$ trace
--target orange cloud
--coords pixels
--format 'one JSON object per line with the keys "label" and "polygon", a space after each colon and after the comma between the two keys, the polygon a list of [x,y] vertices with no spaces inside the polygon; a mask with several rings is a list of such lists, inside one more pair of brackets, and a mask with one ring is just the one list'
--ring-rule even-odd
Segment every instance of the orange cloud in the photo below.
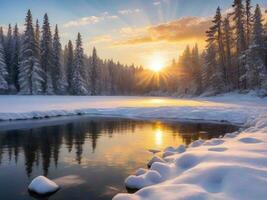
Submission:
{"label": "orange cloud", "polygon": [[148,27],[143,28],[146,30],[139,32],[145,32],[144,34],[136,35],[130,37],[116,42],[116,45],[123,45],[140,44],[145,43],[165,41],[172,42],[178,42],[195,39],[200,40],[204,40],[206,31],[210,27],[211,23],[211,19],[207,18],[191,17],[186,17],[177,20],[166,23]]}

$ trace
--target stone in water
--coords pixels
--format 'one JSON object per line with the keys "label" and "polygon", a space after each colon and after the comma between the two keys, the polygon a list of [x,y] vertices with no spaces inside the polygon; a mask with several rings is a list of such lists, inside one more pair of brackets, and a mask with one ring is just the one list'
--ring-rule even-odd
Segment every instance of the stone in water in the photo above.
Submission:
{"label": "stone in water", "polygon": [[59,190],[59,186],[54,182],[43,176],[39,176],[32,180],[32,181],[28,187],[29,191],[35,193],[39,195],[46,195],[51,194]]}

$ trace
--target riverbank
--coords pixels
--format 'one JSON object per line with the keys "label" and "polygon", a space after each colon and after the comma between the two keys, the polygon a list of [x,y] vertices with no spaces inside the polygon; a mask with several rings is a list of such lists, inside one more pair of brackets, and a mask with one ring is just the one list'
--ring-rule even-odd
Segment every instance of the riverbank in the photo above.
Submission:
{"label": "riverbank", "polygon": [[244,124],[247,122],[257,118],[262,111],[267,110],[267,102],[266,98],[262,99],[251,95],[229,94],[223,96],[202,98],[184,99],[179,99],[163,97],[123,97],[119,96],[105,97],[89,97],[85,96],[81,97],[69,96],[8,96],[6,95],[0,96],[0,120],[4,121],[9,120],[16,120],[35,119],[77,115],[106,116],[141,119],[159,119],[182,120],[198,120],[220,122],[226,122],[236,124]]}

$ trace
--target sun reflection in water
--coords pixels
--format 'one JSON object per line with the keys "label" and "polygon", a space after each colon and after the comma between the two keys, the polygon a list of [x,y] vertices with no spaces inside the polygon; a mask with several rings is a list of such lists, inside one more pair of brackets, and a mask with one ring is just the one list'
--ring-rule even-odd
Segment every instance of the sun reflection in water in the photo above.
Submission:
{"label": "sun reflection in water", "polygon": [[157,146],[161,146],[163,143],[163,133],[161,129],[159,127],[157,130],[156,128],[155,135],[155,142]]}

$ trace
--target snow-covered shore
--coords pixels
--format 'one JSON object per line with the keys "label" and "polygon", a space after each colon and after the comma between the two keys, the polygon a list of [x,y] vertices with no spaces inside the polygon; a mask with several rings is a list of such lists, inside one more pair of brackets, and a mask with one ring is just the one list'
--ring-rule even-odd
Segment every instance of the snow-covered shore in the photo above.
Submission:
{"label": "snow-covered shore", "polygon": [[113,200],[172,200],[190,200],[194,199],[201,200],[249,200],[253,199],[258,200],[267,200],[267,115],[263,114],[258,119],[251,123],[252,126],[241,133],[232,133],[228,134],[223,138],[217,139],[213,139],[209,141],[196,141],[183,153],[173,155],[165,158],[165,163],[156,162],[152,164],[151,169],[130,177],[125,181],[133,187],[140,188],[144,188],[133,194],[120,194],[114,197]]}
{"label": "snow-covered shore", "polygon": [[[131,176],[126,179],[126,184],[131,187],[141,189],[134,194],[119,194],[112,199],[115,200],[176,200],[249,200],[253,199],[258,200],[267,200],[267,113],[265,108],[259,109],[256,108],[260,105],[251,99],[250,104],[253,108],[253,103],[259,115],[254,119],[250,118],[247,122],[247,129],[240,132],[231,133],[227,134],[222,138],[205,141],[200,140],[193,142],[185,152],[172,155],[164,158],[164,162],[154,162],[149,170],[138,169],[136,174]],[[219,101],[225,101],[221,97]],[[261,100],[266,102],[266,98]]]}
{"label": "snow-covered shore", "polygon": [[262,200],[267,200],[267,98],[262,99],[251,95],[228,94],[223,96],[205,98],[183,99],[152,97],[88,97],[42,96],[0,96],[0,120],[10,120],[40,118],[83,114],[103,116],[116,116],[129,118],[150,119],[198,120],[226,122],[246,125],[247,129],[240,133],[230,133],[221,138],[208,141],[195,141],[186,151],[175,154],[167,152],[163,162],[154,162],[149,170],[143,169],[138,170],[137,174],[127,178],[126,183],[132,187],[142,189],[134,194],[119,194],[112,199],[115,200],[204,200],[216,199],[221,200],[249,200],[253,199]]}
{"label": "snow-covered shore", "polygon": [[85,97],[63,96],[8,96],[6,95],[0,96],[0,120],[13,120],[30,119],[63,116],[87,114],[87,115],[108,116],[112,116],[129,118],[150,119],[198,120],[212,121],[217,122],[227,122],[239,124],[244,124],[248,121],[256,119],[263,110],[267,110],[267,100],[247,95],[229,94],[224,96],[207,98],[181,99],[158,97]]}

